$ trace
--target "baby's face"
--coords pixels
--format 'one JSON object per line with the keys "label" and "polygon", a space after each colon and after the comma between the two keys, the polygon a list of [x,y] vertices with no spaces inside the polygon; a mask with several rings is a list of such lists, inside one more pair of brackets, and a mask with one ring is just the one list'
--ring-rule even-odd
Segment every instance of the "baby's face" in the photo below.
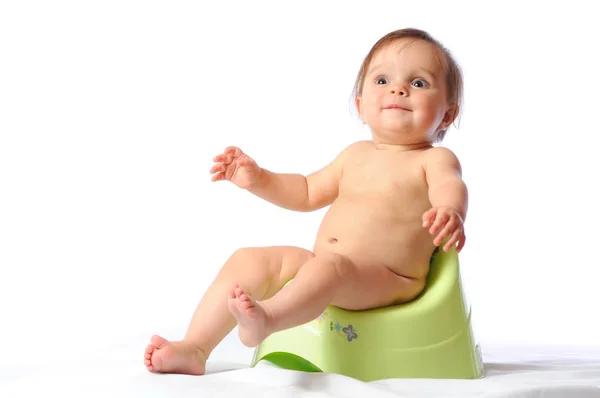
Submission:
{"label": "baby's face", "polygon": [[438,49],[428,42],[400,39],[379,50],[372,59],[365,76],[362,94],[357,100],[357,106],[363,121],[369,125],[374,136],[389,143],[406,144],[419,143],[433,140],[440,129],[448,124],[444,119],[448,110],[445,71],[438,58]]}

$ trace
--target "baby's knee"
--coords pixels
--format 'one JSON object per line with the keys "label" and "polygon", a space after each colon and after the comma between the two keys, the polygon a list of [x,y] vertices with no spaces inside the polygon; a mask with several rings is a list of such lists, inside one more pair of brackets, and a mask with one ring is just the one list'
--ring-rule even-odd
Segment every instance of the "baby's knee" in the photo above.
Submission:
{"label": "baby's knee", "polygon": [[231,254],[225,263],[222,268],[222,272],[229,274],[233,273],[238,275],[241,273],[251,272],[256,272],[265,265],[265,256],[259,247],[244,247],[236,250]]}
{"label": "baby's knee", "polygon": [[260,248],[256,247],[244,247],[236,250],[230,255],[230,260],[238,261],[247,262],[251,261],[259,256],[260,252]]}

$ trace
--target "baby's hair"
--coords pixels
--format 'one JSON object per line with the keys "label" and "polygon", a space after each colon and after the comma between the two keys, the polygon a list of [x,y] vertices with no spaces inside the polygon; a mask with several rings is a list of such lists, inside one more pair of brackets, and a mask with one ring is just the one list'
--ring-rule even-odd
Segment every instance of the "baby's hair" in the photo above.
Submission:
{"label": "baby's hair", "polygon": [[[463,79],[461,69],[449,50],[444,47],[440,42],[435,39],[428,33],[422,30],[413,28],[407,28],[390,32],[378,40],[373,46],[363,61],[358,73],[353,90],[353,98],[354,100],[361,95],[367,70],[375,53],[380,49],[393,42],[400,39],[407,39],[422,40],[432,44],[437,47],[443,57],[441,61],[446,73],[447,99],[450,104],[456,105],[453,116],[453,120],[455,120],[461,108],[463,97]],[[446,134],[447,128],[439,131],[436,141],[442,141]]]}

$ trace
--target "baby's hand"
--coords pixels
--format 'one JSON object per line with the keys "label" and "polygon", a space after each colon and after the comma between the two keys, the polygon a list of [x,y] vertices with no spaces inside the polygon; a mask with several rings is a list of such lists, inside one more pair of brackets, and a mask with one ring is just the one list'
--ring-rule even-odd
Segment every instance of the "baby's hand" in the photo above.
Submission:
{"label": "baby's hand", "polygon": [[430,227],[429,232],[436,237],[433,242],[435,246],[439,246],[446,238],[450,238],[443,248],[444,252],[450,250],[450,248],[458,243],[457,253],[461,251],[465,243],[466,237],[464,233],[464,227],[462,218],[453,208],[447,207],[438,207],[429,210],[423,214],[423,227],[426,228]]}
{"label": "baby's hand", "polygon": [[227,180],[233,183],[239,187],[245,189],[249,188],[260,179],[261,169],[254,160],[245,154],[237,147],[230,146],[226,148],[222,154],[215,156],[213,160],[216,164],[210,169],[210,173],[214,174],[211,179],[213,181]]}

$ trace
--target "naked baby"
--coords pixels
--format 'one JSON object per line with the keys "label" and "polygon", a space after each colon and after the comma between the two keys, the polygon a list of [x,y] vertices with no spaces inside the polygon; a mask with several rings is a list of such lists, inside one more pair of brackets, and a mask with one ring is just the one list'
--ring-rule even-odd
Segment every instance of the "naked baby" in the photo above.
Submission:
{"label": "naked baby", "polygon": [[462,77],[458,66],[448,51],[424,31],[405,29],[389,33],[377,42],[366,57],[359,71],[355,86],[356,107],[361,118],[371,131],[372,139],[354,143],[344,149],[325,167],[307,176],[296,174],[281,174],[261,168],[258,162],[238,147],[229,147],[215,157],[211,171],[213,181],[228,181],[284,209],[307,212],[330,206],[319,228],[312,251],[297,247],[252,247],[239,249],[230,256],[200,301],[183,340],[171,341],[154,335],[144,353],[144,362],[150,372],[204,374],[206,360],[220,341],[238,324],[240,340],[248,347],[256,346],[272,333],[306,323],[318,317],[328,305],[354,310],[364,310],[411,301],[423,291],[431,257],[436,248],[461,250],[465,244],[464,223],[467,214],[468,194],[458,159],[450,150],[433,144],[441,141],[458,114],[462,95]]}

